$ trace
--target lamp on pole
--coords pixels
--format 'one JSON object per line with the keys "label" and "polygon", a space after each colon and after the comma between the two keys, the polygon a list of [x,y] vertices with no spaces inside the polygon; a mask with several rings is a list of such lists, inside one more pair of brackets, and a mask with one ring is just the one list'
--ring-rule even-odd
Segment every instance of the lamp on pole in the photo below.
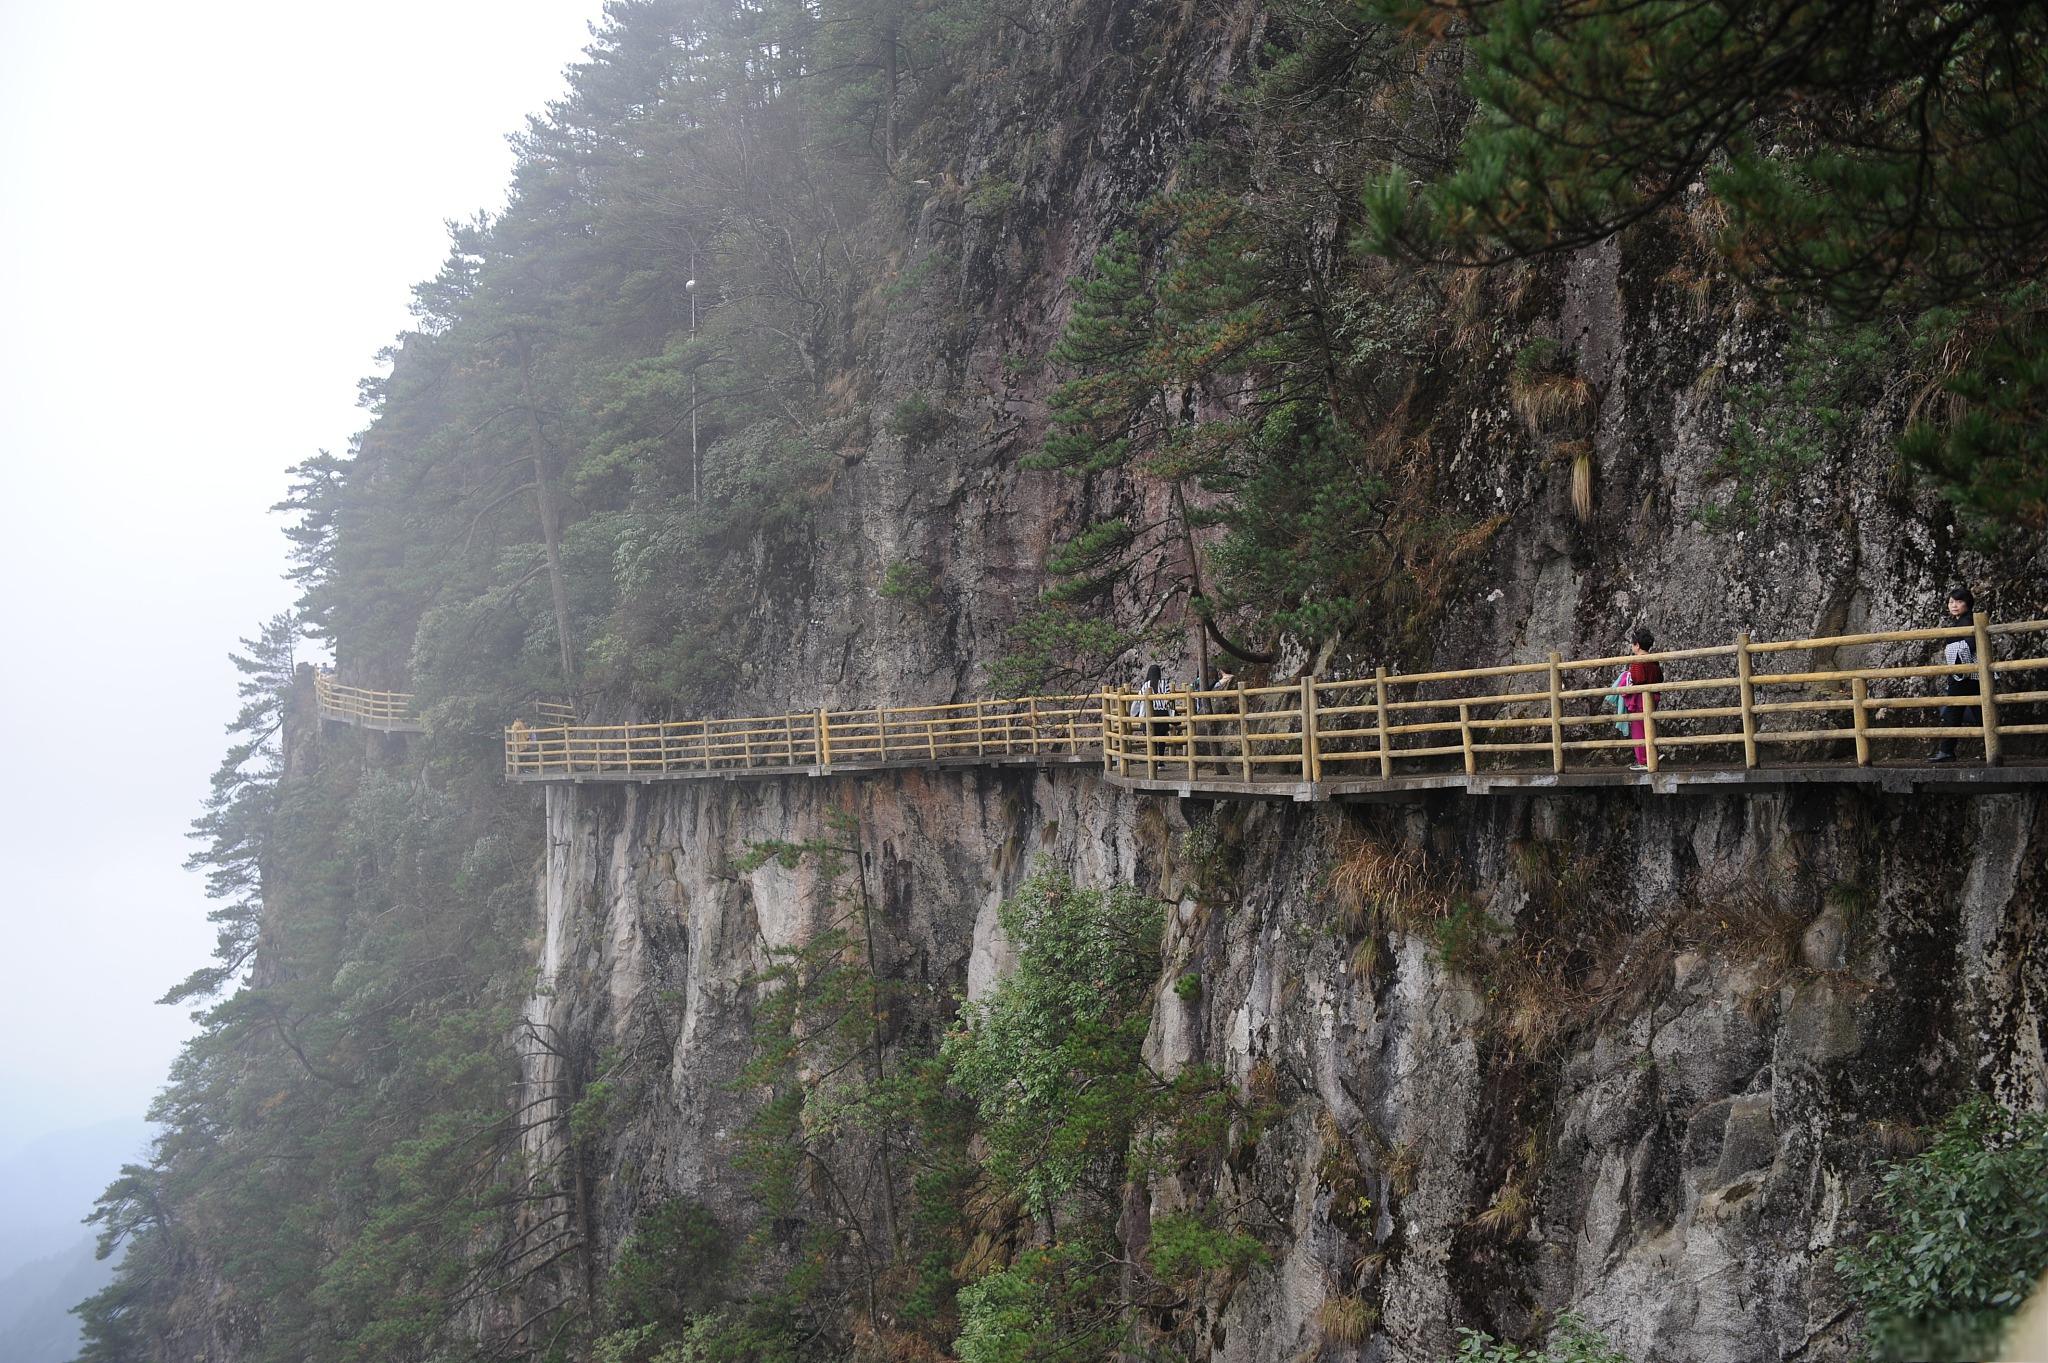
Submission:
{"label": "lamp on pole", "polygon": [[690,301],[690,332],[692,343],[690,382],[690,429],[691,485],[693,505],[701,506],[701,470],[698,445],[698,393],[697,358],[694,344],[697,338],[697,281],[695,277],[695,251],[691,252],[690,269],[691,277],[684,282]]}

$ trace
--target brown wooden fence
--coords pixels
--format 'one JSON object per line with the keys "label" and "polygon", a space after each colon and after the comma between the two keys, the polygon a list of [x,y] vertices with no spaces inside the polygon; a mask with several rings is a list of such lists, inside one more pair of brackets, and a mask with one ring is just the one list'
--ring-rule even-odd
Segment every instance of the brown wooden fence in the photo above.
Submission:
{"label": "brown wooden fence", "polygon": [[331,673],[323,670],[315,673],[316,700],[321,717],[357,726],[392,732],[421,732],[423,727],[412,712],[413,696],[409,693],[386,692],[344,685],[335,681]]}
{"label": "brown wooden fence", "polygon": [[[1255,782],[1366,783],[1434,772],[1551,774],[1621,766],[1639,742],[1620,725],[1640,721],[1650,771],[1683,753],[1688,766],[1744,769],[1793,761],[1842,766],[1924,756],[1936,738],[1961,740],[1995,766],[2014,745],[2048,733],[2041,716],[2048,688],[2048,619],[1993,626],[1981,615],[1956,626],[1777,641],[1750,641],[1640,655],[1664,664],[1665,681],[1645,687],[1615,685],[1632,655],[1534,661],[1471,669],[1353,679],[1307,679],[1276,685],[1144,695],[1125,691],[868,709],[803,711],[771,716],[618,724],[516,725],[506,731],[506,775],[522,780],[640,778],[1044,759],[1098,758],[1112,777],[1232,786]],[[1971,641],[1976,661],[1959,667],[1924,661],[1958,638]],[[1623,716],[1609,708],[1614,696],[1644,696],[1642,713]],[[1941,695],[1950,678],[1970,688],[1968,696]],[[1943,724],[1935,710],[1945,705],[1967,723]]]}
{"label": "brown wooden fence", "polygon": [[662,776],[864,766],[897,766],[1023,758],[1098,757],[1102,748],[1101,695],[1089,694],[851,710],[817,710],[756,717],[594,725],[514,726],[506,731],[506,775],[528,779],[595,775]]}
{"label": "brown wooden fence", "polygon": [[[1147,695],[1121,691],[1105,697],[1105,766],[1112,774],[1174,780],[1385,780],[1429,770],[1564,772],[1578,759],[1645,748],[1651,772],[1679,751],[1731,766],[1757,768],[1769,753],[1864,767],[1883,757],[1923,756],[1933,739],[1971,740],[1989,763],[1998,764],[2009,740],[2048,733],[2035,711],[2044,699],[2048,620],[1992,626],[1982,614],[1959,626],[1768,642],[1741,637],[1727,645],[1571,660],[1553,653],[1543,661],[1462,670],[1344,680],[1305,679],[1285,685]],[[1953,639],[1970,639],[1977,662],[1961,666],[1908,662],[1882,654],[1938,654]],[[1620,670],[1639,659],[1662,662],[1666,680],[1652,686],[1617,686]],[[1613,695],[1644,695],[1641,714],[1619,715],[1608,706]],[[1931,710],[1961,706],[1969,722],[1945,726]],[[1938,695],[1950,677],[1969,685],[1969,696]],[[1621,731],[1627,721],[1641,722],[1641,739]],[[1844,666],[1843,653],[1875,655]],[[1778,666],[1804,653],[1805,667]],[[1998,659],[2000,642],[2015,656]]]}

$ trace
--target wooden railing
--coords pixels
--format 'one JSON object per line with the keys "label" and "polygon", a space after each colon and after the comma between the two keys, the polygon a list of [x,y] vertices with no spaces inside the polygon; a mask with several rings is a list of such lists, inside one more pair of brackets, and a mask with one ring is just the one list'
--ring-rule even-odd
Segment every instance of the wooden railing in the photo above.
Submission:
{"label": "wooden railing", "polygon": [[[530,780],[663,777],[1027,759],[1099,759],[1111,777],[1227,788],[1250,783],[1367,784],[1423,774],[1550,774],[1620,767],[1639,744],[1653,773],[1677,752],[1697,756],[1692,769],[1755,769],[1767,758],[1842,767],[1924,755],[1933,740],[1971,741],[1989,764],[1999,765],[2013,741],[2048,734],[2040,709],[2048,694],[2048,619],[1993,626],[1982,616],[1956,626],[1756,643],[1745,635],[1726,645],[1571,660],[1559,657],[1473,669],[1351,679],[1305,679],[1285,684],[1143,695],[1124,691],[892,708],[806,711],[760,717],[600,725],[515,725],[505,731],[507,776]],[[1667,679],[1647,686],[1615,686],[1617,671],[1634,661],[1660,661]],[[1917,661],[1956,639],[1970,639],[1976,661],[1959,667]],[[1606,707],[1614,695],[1642,697],[1641,713],[1619,714]],[[1968,723],[1942,724],[1930,710],[1961,706]],[[1969,695],[1941,695],[1951,678],[1966,684]],[[1641,738],[1619,730],[1628,722],[1642,725]],[[1842,664],[1851,653],[1868,655],[1860,666]],[[1804,668],[1784,667],[1804,653]]]}
{"label": "wooden railing", "polygon": [[526,778],[579,775],[678,776],[707,773],[986,761],[1006,758],[1097,757],[1102,745],[1102,702],[1099,693],[876,709],[803,711],[771,716],[600,725],[512,726],[506,730],[506,775]]}
{"label": "wooden railing", "polygon": [[[2048,699],[2041,685],[2048,620],[1993,626],[1981,615],[1959,626],[1756,643],[1744,635],[1728,645],[1573,660],[1560,659],[1464,670],[1331,681],[1306,678],[1286,685],[1144,695],[1121,691],[1105,697],[1105,768],[1115,775],[1186,781],[1385,781],[1426,770],[1566,772],[1571,757],[1645,748],[1647,769],[1658,771],[1666,752],[1705,750],[1734,766],[1757,768],[1768,750],[1795,751],[1830,764],[1867,766],[1882,756],[1924,753],[1930,740],[1975,740],[1988,763],[1999,764],[2007,739],[2048,733],[2048,726],[2012,712]],[[1915,645],[1936,650],[1956,638],[1972,641],[1976,662],[1960,666],[1878,663],[1778,671],[1771,666],[1785,656]],[[1635,661],[1660,661],[1667,679],[1645,686],[1615,686],[1618,670]],[[1942,725],[1926,712],[1941,706],[1967,707],[1977,718],[1966,724]],[[1615,714],[1604,702],[1614,695],[1645,697],[1641,713]],[[1921,685],[1939,693],[1951,677],[1969,685],[1968,695],[1905,694]],[[2020,656],[1998,661],[1995,640],[2017,639]],[[1640,723],[1641,738],[1618,731],[1624,723]]]}
{"label": "wooden railing", "polygon": [[419,732],[422,728],[412,711],[412,694],[372,690],[339,684],[328,671],[315,672],[315,685],[317,704],[322,717],[358,726],[397,732]]}

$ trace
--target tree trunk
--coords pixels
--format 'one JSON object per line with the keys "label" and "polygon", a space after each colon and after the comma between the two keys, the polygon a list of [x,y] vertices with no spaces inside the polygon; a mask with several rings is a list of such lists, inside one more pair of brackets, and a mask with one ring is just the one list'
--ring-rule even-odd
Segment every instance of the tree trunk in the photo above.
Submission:
{"label": "tree trunk", "polygon": [[561,556],[560,513],[548,467],[547,446],[532,382],[530,347],[523,337],[519,340],[521,393],[526,412],[538,515],[542,532],[565,688],[572,697],[578,693],[566,585]]}

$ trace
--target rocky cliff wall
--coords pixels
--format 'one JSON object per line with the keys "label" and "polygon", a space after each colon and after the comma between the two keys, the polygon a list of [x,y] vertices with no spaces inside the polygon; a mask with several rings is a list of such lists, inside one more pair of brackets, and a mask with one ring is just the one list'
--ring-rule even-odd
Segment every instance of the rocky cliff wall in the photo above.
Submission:
{"label": "rocky cliff wall", "polygon": [[[537,1022],[598,1047],[637,1054],[646,1081],[591,1174],[604,1241],[615,1247],[639,1209],[678,1191],[739,1217],[747,1185],[733,1165],[750,1098],[730,1084],[748,1054],[754,978],[774,947],[799,943],[824,911],[816,880],[774,865],[736,874],[735,853],[753,839],[824,836],[828,808],[854,813],[886,972],[949,992],[982,993],[1006,962],[994,908],[1036,862],[1065,869],[1082,883],[1134,883],[1174,904],[1147,1055],[1164,1072],[1202,1061],[1285,1109],[1277,1127],[1224,1162],[1223,1187],[1159,1185],[1133,1222],[1218,1195],[1267,1209],[1275,1263],[1252,1273],[1214,1314],[1209,1357],[1253,1363],[1322,1347],[1324,1302],[1356,1295],[1378,1311],[1381,1332],[1352,1357],[1423,1360],[1448,1356],[1458,1325],[1516,1332],[1572,1307],[1636,1358],[1687,1361],[1857,1357],[1854,1323],[1831,1253],[1859,1230],[1878,1161],[1971,1082],[2035,1103],[2044,1092],[2037,932],[2048,826],[2034,796],[1910,797],[1844,792],[1678,797],[1623,790],[1555,796],[1434,797],[1401,805],[1332,807],[1194,801],[1116,792],[1084,768],[1041,773],[943,773],[551,791]],[[1400,890],[1385,889],[1388,857],[1417,871]],[[552,1061],[529,1071],[534,1086],[565,1083]]]}

